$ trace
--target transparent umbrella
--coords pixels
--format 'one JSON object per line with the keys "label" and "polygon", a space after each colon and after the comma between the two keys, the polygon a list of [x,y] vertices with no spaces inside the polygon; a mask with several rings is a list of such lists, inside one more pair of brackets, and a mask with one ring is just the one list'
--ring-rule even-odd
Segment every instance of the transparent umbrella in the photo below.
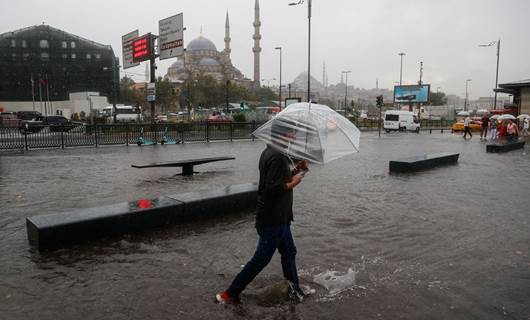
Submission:
{"label": "transparent umbrella", "polygon": [[295,159],[303,159],[315,163],[323,164],[359,151],[360,130],[347,119],[327,106],[323,105],[304,103],[298,103],[290,105],[275,117],[254,131],[253,135],[279,151]]}
{"label": "transparent umbrella", "polygon": [[516,118],[516,117],[510,114],[504,114],[498,117],[500,118],[497,119],[506,120],[515,120]]}

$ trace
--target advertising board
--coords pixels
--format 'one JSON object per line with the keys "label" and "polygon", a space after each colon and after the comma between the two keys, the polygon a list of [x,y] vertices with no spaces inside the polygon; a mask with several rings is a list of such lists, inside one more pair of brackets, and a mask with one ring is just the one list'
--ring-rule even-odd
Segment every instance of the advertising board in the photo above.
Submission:
{"label": "advertising board", "polygon": [[394,103],[403,103],[407,104],[412,103],[428,103],[429,101],[430,85],[429,84],[425,85],[412,85],[394,86]]}

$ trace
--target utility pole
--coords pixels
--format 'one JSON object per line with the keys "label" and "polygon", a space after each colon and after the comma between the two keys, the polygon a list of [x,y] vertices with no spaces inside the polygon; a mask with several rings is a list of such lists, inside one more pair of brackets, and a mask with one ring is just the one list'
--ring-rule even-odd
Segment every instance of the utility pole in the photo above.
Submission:
{"label": "utility pole", "polygon": [[280,66],[279,83],[279,98],[280,112],[282,109],[282,47],[280,46],[281,47],[276,47],[275,50],[279,50],[280,54]]}
{"label": "utility pole", "polygon": [[348,74],[352,72],[350,71],[342,71],[342,74],[345,74],[345,93],[344,104],[344,108],[348,107],[347,106],[347,98],[348,82]]}
{"label": "utility pole", "polygon": [[473,80],[471,79],[467,79],[466,82],[466,93],[465,98],[464,111],[467,111],[468,101],[468,83]]}
{"label": "utility pole", "polygon": [[[496,76],[495,89],[499,88],[498,87],[498,80],[499,68],[500,50],[500,40],[501,42],[500,38],[497,42],[497,59]],[[494,110],[498,109],[497,108],[497,91],[495,90],[494,106]]]}
{"label": "utility pole", "polygon": [[420,61],[420,75],[418,84],[421,85],[422,85],[423,69],[423,63],[424,62]]}
{"label": "utility pole", "polygon": [[406,54],[402,52],[397,55],[399,55],[401,59],[400,68],[400,81],[399,83],[401,87],[402,84],[402,72],[403,60],[403,56]]}
{"label": "utility pole", "polygon": [[32,96],[32,101],[33,111],[35,111],[35,99],[34,84],[33,73],[31,73],[31,77],[30,82],[31,80]]}
{"label": "utility pole", "polygon": [[226,80],[226,113],[228,116],[229,112],[229,90],[230,80]]}

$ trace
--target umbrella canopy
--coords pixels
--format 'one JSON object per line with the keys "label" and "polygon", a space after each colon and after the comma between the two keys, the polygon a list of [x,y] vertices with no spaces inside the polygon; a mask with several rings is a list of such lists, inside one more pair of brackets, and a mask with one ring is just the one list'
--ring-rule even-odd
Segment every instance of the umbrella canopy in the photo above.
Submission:
{"label": "umbrella canopy", "polygon": [[469,112],[465,111],[461,111],[456,114],[459,116],[469,116],[470,114]]}
{"label": "umbrella canopy", "polygon": [[498,119],[503,120],[515,120],[516,118],[516,117],[510,114],[502,114],[504,115],[500,115]]}
{"label": "umbrella canopy", "polygon": [[478,114],[482,114],[490,112],[486,109],[480,109],[475,112]]}
{"label": "umbrella canopy", "polygon": [[491,115],[490,119],[497,119],[501,116],[497,114],[492,116]]}
{"label": "umbrella canopy", "polygon": [[323,105],[304,103],[296,103],[288,106],[274,118],[263,125],[253,132],[254,136],[286,155],[298,159],[304,159],[316,163],[323,164],[353,153],[359,150],[360,131],[353,123],[327,106]]}
{"label": "umbrella canopy", "polygon": [[530,115],[526,114],[522,114],[517,117],[519,119],[526,119],[530,118]]}

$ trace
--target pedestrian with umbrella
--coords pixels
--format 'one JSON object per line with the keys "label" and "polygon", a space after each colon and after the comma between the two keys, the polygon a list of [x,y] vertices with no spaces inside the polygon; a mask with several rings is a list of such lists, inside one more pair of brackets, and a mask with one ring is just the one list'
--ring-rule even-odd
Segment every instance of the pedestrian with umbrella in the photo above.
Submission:
{"label": "pedestrian with umbrella", "polygon": [[470,140],[472,137],[472,136],[470,128],[470,124],[471,120],[468,114],[464,120],[464,133],[463,138],[466,139],[468,132],[470,136]]}
{"label": "pedestrian with umbrella", "polygon": [[258,235],[258,243],[254,255],[234,279],[228,289],[215,295],[216,302],[234,304],[238,303],[240,294],[255,277],[268,265],[276,250],[280,252],[283,274],[289,285],[289,297],[298,302],[302,301],[304,293],[300,288],[295,256],[297,252],[291,231],[291,224],[293,220],[293,189],[299,185],[308,169],[308,161],[322,164],[358,151],[360,132],[350,121],[326,106],[304,103],[299,103],[288,106],[274,118],[256,130],[253,135],[266,143],[266,147],[259,160],[259,179],[257,208],[255,225]]}

